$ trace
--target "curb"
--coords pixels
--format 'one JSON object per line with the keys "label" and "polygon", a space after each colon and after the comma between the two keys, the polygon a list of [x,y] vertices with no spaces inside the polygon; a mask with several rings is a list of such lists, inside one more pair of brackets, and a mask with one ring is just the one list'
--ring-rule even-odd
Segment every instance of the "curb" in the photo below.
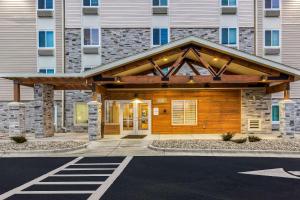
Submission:
{"label": "curb", "polygon": [[31,150],[17,151],[0,151],[0,154],[26,154],[43,153],[65,153],[77,150],[79,150],[87,148],[87,147],[89,143],[87,143],[76,147],[70,148],[61,149],[49,150],[35,150],[29,151]]}
{"label": "curb", "polygon": [[181,152],[200,153],[220,153],[224,154],[229,153],[234,153],[238,154],[242,153],[255,154],[272,154],[291,155],[299,155],[300,157],[300,151],[286,151],[268,150],[264,150],[266,151],[260,150],[236,150],[218,149],[191,149],[173,148],[163,148],[154,146],[151,144],[152,145],[148,145],[148,148],[155,151],[172,152]]}

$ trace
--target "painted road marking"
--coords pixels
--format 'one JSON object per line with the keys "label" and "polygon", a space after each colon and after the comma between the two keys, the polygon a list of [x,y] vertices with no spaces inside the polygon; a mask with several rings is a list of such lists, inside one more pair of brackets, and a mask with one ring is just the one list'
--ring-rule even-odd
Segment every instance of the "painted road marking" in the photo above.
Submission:
{"label": "painted road marking", "polygon": [[[103,195],[106,191],[123,171],[132,159],[132,157],[127,156],[122,162],[118,163],[77,163],[84,157],[79,157],[65,164],[60,167],[37,178],[20,186],[5,193],[0,196],[0,200],[5,199],[12,196],[17,194],[19,195],[38,194],[36,195],[57,194],[91,194],[88,200],[99,200]],[[51,185],[60,186],[63,188],[68,185],[78,185],[80,189],[80,185],[96,185],[97,190],[71,190],[73,191],[66,190],[56,191],[48,190],[50,191],[38,190],[25,190],[35,185],[42,185],[45,187],[51,187]],[[82,180],[67,182],[69,181],[52,182],[54,181],[48,182],[44,180],[51,177],[106,177],[106,180],[102,181],[80,181]],[[85,171],[90,171],[92,170],[98,170],[100,171],[105,170],[109,170],[113,172],[109,173],[103,174],[102,173],[84,174],[80,174],[80,172]],[[74,171],[75,174],[58,174],[63,171]],[[72,168],[72,166],[81,166],[79,165],[91,166],[86,168]],[[114,167],[104,167],[109,165],[116,166]]]}
{"label": "painted road marking", "polygon": [[130,156],[127,156],[119,166],[107,180],[98,188],[96,192],[91,195],[88,199],[89,200],[99,200],[107,190],[114,182],[120,175],[132,159],[134,157]]}
{"label": "painted road marking", "polygon": [[264,176],[276,177],[285,178],[296,179],[300,179],[296,174],[300,173],[300,172],[294,171],[287,172],[282,168],[277,168],[275,169],[257,170],[255,171],[239,172],[241,174],[253,175]]}

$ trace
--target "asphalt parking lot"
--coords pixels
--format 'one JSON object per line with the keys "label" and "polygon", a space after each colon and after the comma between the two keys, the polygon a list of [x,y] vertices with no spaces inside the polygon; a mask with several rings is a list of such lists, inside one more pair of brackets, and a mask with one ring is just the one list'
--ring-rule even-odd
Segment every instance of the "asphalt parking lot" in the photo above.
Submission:
{"label": "asphalt parking lot", "polygon": [[[176,157],[134,157],[125,164],[127,157],[96,157],[74,158],[0,158],[0,191],[2,195],[12,192],[7,199],[48,200],[88,199],[93,195],[101,193],[101,200],[151,200],[155,199],[170,200],[194,199],[205,200],[283,200],[300,200],[300,159],[276,158],[250,158],[228,157]],[[19,185],[29,186],[20,190]]]}

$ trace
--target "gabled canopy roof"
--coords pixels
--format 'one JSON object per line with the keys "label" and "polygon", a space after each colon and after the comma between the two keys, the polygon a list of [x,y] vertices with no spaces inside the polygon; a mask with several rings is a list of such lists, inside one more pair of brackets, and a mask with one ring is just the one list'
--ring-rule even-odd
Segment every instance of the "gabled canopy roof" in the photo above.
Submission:
{"label": "gabled canopy roof", "polygon": [[[183,39],[178,40],[162,46],[157,47],[141,53],[106,64],[97,67],[91,70],[80,73],[67,73],[69,74],[60,73],[53,75],[48,75],[36,73],[0,73],[0,77],[17,81],[22,85],[31,86],[36,83],[44,83],[54,85],[56,89],[90,89],[92,84],[95,83],[106,86],[119,83],[122,78],[123,85],[130,84],[181,84],[186,83],[187,76],[183,77],[175,76],[179,70],[184,65],[188,65],[194,73],[190,75],[195,77],[195,82],[204,84],[227,83],[263,83],[269,85],[273,82],[291,82],[300,78],[300,70],[296,68],[259,57],[234,49],[199,38],[191,36]],[[202,76],[198,71],[199,67],[205,68],[210,72],[211,76]],[[168,69],[166,73],[162,72],[164,69]]]}

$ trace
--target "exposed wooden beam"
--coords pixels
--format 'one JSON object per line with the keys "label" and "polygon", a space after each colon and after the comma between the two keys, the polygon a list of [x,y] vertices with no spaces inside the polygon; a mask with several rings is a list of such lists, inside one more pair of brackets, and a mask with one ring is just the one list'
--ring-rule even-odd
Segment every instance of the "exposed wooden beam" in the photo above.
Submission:
{"label": "exposed wooden beam", "polygon": [[211,73],[212,76],[217,77],[217,73],[216,72],[209,64],[201,55],[196,49],[192,48],[193,53],[194,53],[204,67],[208,69],[207,70]]}
{"label": "exposed wooden beam", "polygon": [[186,62],[195,74],[196,75],[200,75],[199,71],[195,68],[191,62],[188,61]]}
{"label": "exposed wooden beam", "polygon": [[168,78],[177,68],[181,66],[184,61],[184,59],[186,55],[189,51],[191,49],[187,49],[183,51],[174,63],[173,66],[172,64],[168,72],[164,77],[164,78]]}
{"label": "exposed wooden beam", "polygon": [[289,91],[290,89],[290,84],[287,82],[283,82],[285,83],[281,83],[276,85],[270,86],[266,88],[266,93],[269,94],[280,92],[285,91]]}
{"label": "exposed wooden beam", "polygon": [[217,73],[217,77],[218,77],[222,76],[224,72],[225,72],[227,68],[231,63],[233,60],[234,59],[230,59],[227,63],[225,63]]}
{"label": "exposed wooden beam", "polygon": [[13,86],[14,84],[14,102],[20,102],[21,98],[20,100],[20,85],[19,81],[14,81]]}
{"label": "exposed wooden beam", "polygon": [[160,75],[162,77],[166,76],[165,75],[158,65],[152,60],[154,59],[150,59],[149,61],[154,68]]}

